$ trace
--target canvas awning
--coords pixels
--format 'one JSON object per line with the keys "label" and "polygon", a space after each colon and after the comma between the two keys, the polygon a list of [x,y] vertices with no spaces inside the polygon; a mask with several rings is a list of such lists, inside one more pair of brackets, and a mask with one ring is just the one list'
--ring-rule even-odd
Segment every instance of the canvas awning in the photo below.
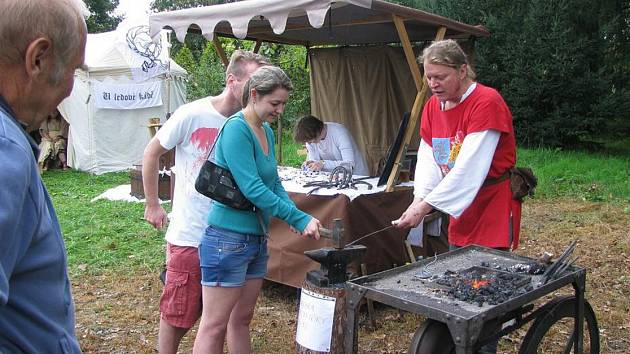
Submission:
{"label": "canvas awning", "polygon": [[222,36],[289,44],[300,44],[309,46],[322,45],[383,44],[401,43],[401,41],[392,16],[399,16],[405,23],[410,42],[433,40],[438,27],[446,27],[445,38],[463,38],[488,36],[489,32],[481,26],[467,25],[441,16],[379,0],[250,0],[245,1],[158,13],[150,16],[151,36],[156,35],[163,27],[169,27],[174,30],[178,39],[183,42],[185,35],[189,30],[202,33],[208,40],[212,40],[215,32]]}

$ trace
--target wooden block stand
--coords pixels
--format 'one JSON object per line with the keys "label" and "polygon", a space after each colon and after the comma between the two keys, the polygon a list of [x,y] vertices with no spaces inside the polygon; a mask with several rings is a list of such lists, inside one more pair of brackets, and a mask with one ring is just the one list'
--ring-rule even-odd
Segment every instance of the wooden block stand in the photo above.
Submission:
{"label": "wooden block stand", "polygon": [[318,287],[306,280],[303,285],[303,289],[319,294],[331,297],[336,298],[330,350],[329,352],[325,352],[315,351],[304,347],[297,343],[296,344],[296,353],[303,354],[344,354],[344,344],[345,334],[344,336],[347,315],[346,306],[346,291],[345,287],[341,288]]}

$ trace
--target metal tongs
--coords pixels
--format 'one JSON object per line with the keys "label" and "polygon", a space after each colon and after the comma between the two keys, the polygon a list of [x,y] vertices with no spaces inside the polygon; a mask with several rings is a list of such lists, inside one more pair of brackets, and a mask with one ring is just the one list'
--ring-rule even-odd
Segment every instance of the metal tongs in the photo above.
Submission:
{"label": "metal tongs", "polygon": [[549,266],[539,281],[539,285],[543,285],[549,282],[549,281],[558,277],[566,270],[576,262],[579,256],[574,257],[576,258],[570,259],[570,258],[577,244],[577,240],[574,240],[565,250],[561,255],[556,262]]}

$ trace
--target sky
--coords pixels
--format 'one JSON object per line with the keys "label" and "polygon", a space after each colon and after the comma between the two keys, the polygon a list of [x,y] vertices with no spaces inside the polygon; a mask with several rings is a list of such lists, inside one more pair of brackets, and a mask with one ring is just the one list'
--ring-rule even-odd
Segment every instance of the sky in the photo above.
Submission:
{"label": "sky", "polygon": [[115,9],[115,14],[119,15],[123,15],[127,18],[147,16],[150,8],[150,4],[152,0],[119,0],[119,6]]}

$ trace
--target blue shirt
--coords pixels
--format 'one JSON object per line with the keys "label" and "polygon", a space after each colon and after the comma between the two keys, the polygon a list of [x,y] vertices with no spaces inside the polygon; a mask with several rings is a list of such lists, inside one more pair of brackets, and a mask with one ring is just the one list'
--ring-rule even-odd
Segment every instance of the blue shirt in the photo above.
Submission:
{"label": "blue shirt", "polygon": [[40,177],[36,161],[38,148],[15,119],[6,101],[0,95],[0,353],[81,353],[74,331],[75,319],[67,269],[66,252],[57,218],[52,203]]}
{"label": "blue shirt", "polygon": [[[312,217],[298,209],[283,188],[277,172],[274,137],[273,132],[267,124],[263,125],[267,137],[269,153],[265,155],[258,140],[245,120],[242,111],[232,116],[224,125],[215,147],[215,163],[230,170],[239,188],[245,197],[263,212],[263,222],[268,226],[270,216],[276,217],[286,222],[298,230],[303,231]],[[257,234],[264,234],[255,212],[234,209],[214,201],[208,216],[208,224],[242,233]]]}

